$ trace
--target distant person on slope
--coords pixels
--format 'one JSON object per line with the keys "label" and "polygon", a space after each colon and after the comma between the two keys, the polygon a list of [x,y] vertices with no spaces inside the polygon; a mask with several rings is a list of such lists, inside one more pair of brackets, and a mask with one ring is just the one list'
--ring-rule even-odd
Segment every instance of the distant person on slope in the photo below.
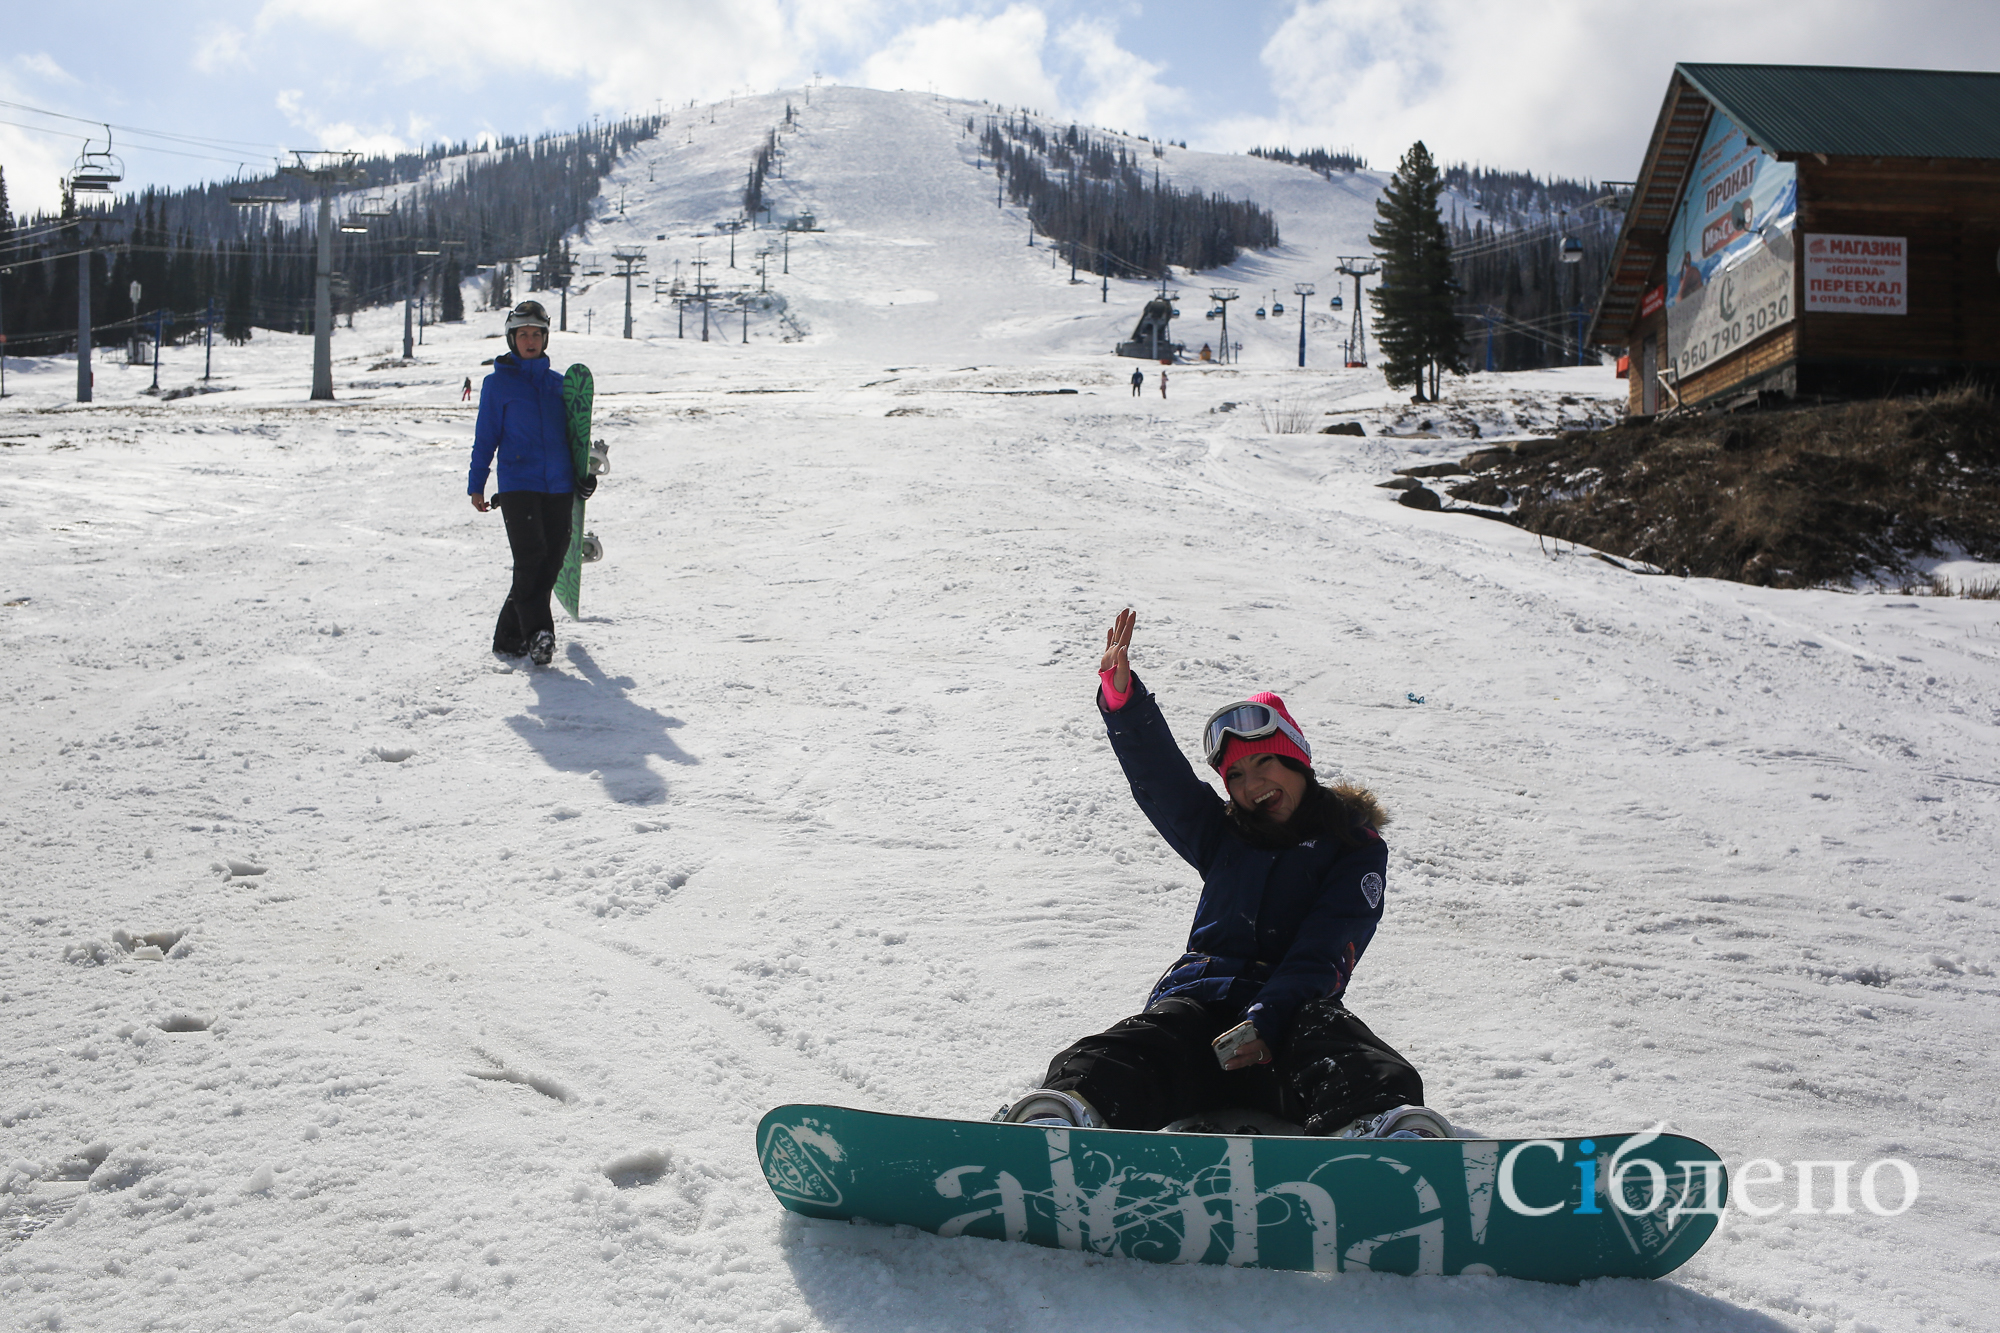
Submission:
{"label": "distant person on slope", "polygon": [[472,384],[470,376],[466,376],[463,384],[461,401],[470,401],[472,390]]}
{"label": "distant person on slope", "polygon": [[[563,377],[552,370],[545,353],[549,328],[547,312],[539,302],[525,301],[509,312],[504,327],[510,352],[495,359],[494,368],[481,384],[468,486],[472,506],[484,514],[490,506],[483,494],[490,464],[498,457],[497,493],[492,500],[502,512],[514,563],[512,583],[494,629],[493,651],[512,656],[527,655],[537,664],[547,664],[553,657],[554,639],[550,599],[570,542],[572,490],[577,489],[562,392]],[[595,478],[584,478],[584,494],[595,489]]]}
{"label": "distant person on slope", "polygon": [[1142,392],[1144,383],[1144,371],[1135,368],[1130,379],[1131,390],[1132,396],[1140,396]]}
{"label": "distant person on slope", "polygon": [[1167,396],[1168,380],[1168,375],[1166,371],[1161,370],[1159,380],[1159,387],[1161,395],[1164,400]]}
{"label": "distant person on slope", "polygon": [[1170,846],[1201,873],[1203,883],[1185,953],[1156,980],[1145,1010],[1071,1046],[1052,1059],[1042,1088],[1015,1102],[1004,1118],[1019,1123],[1152,1130],[1223,1109],[1255,1110],[1300,1125],[1307,1134],[1352,1137],[1450,1137],[1448,1121],[1423,1107],[1422,1081],[1412,1066],[1346,1009],[1343,1000],[1352,972],[1381,920],[1388,853],[1377,830],[1387,819],[1371,792],[1351,784],[1323,787],[1313,774],[1307,740],[1277,695],[1262,693],[1216,711],[1202,730],[1203,755],[1225,782],[1226,802],[1189,767],[1156,703],[1129,667],[1135,615],[1127,608],[1107,633],[1096,702],[1138,806]]}

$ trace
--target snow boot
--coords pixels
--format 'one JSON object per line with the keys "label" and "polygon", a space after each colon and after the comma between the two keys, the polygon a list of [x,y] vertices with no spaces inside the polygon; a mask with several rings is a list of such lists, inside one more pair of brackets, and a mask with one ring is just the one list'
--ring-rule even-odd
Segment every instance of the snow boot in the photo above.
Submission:
{"label": "snow boot", "polygon": [[1454,1131],[1447,1119],[1438,1112],[1422,1106],[1404,1105],[1352,1122],[1332,1136],[1339,1138],[1371,1138],[1384,1139],[1399,1138],[1448,1139],[1454,1137]]}
{"label": "snow boot", "polygon": [[1065,1128],[1104,1128],[1104,1121],[1089,1103],[1072,1092],[1043,1089],[1038,1089],[1019,1099],[995,1118],[1006,1122]]}
{"label": "snow boot", "polygon": [[548,665],[552,661],[555,645],[554,636],[549,630],[536,631],[530,644],[528,654],[532,662],[537,665]]}

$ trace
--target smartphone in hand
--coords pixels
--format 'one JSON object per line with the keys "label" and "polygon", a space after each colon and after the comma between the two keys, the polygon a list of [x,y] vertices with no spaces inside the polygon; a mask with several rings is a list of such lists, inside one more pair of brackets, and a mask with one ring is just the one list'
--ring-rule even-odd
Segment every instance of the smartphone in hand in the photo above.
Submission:
{"label": "smartphone in hand", "polygon": [[1245,1047],[1259,1040],[1259,1034],[1251,1022],[1245,1021],[1223,1033],[1213,1041],[1213,1045],[1219,1064],[1226,1068],[1229,1062]]}

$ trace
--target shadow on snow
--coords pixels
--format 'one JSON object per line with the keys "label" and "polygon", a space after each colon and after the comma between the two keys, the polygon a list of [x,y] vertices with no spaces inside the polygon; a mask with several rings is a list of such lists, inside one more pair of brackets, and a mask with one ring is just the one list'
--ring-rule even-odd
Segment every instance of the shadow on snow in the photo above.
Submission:
{"label": "shadow on snow", "polygon": [[654,755],[674,764],[691,765],[701,762],[679,747],[668,733],[685,723],[643,705],[628,696],[635,683],[629,676],[608,677],[581,645],[567,645],[567,660],[581,675],[541,670],[529,674],[537,699],[526,714],[508,718],[506,723],[554,769],[595,775],[607,796],[626,804],[655,804],[667,798],[667,783],[648,763]]}

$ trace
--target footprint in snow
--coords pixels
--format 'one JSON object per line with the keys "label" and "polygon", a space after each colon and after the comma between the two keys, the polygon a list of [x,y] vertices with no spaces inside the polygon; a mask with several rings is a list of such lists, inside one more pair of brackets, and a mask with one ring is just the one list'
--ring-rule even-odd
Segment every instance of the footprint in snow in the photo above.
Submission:
{"label": "footprint in snow", "polygon": [[162,930],[135,934],[122,929],[111,931],[111,945],[95,940],[65,946],[63,962],[85,966],[124,962],[147,962],[186,958],[194,949],[186,930]]}

